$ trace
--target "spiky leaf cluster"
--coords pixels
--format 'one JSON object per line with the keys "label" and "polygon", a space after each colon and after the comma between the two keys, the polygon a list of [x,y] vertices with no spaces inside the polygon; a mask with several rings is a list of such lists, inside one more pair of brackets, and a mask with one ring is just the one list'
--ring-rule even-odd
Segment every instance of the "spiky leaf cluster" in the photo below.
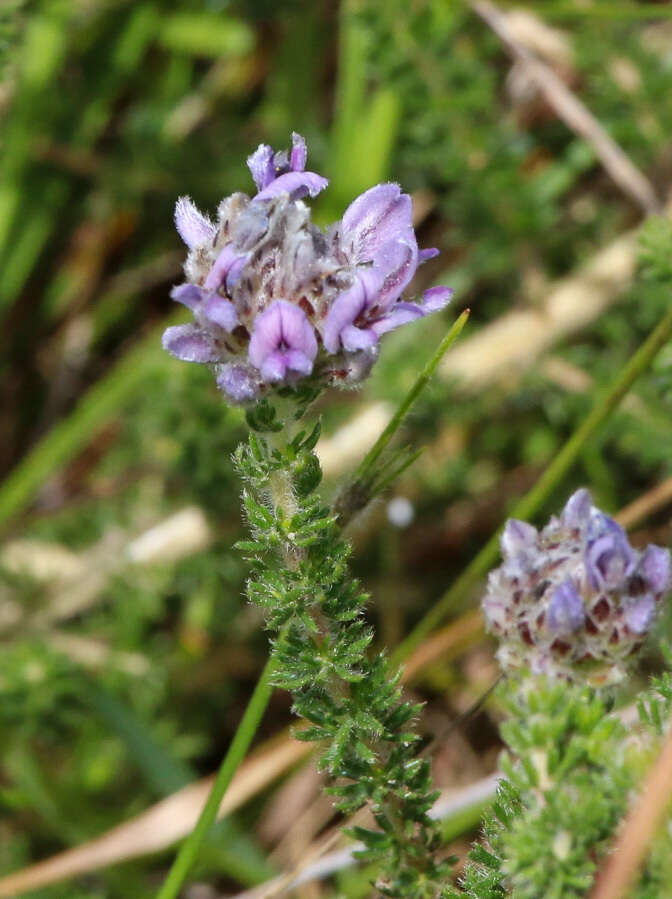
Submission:
{"label": "spiky leaf cluster", "polygon": [[368,805],[375,825],[352,827],[351,834],[364,843],[363,857],[380,865],[379,890],[388,895],[421,899],[443,895],[450,863],[435,860],[440,844],[438,829],[428,814],[437,794],[432,789],[428,761],[416,757],[419,738],[411,724],[420,707],[402,699],[398,673],[393,673],[384,655],[368,656],[372,633],[363,616],[367,598],[348,571],[349,546],[340,538],[335,516],[314,492],[320,480],[319,462],[313,451],[319,431],[302,432],[290,441],[277,432],[274,414],[268,406],[254,415],[253,422],[267,437],[255,432],[236,454],[237,465],[246,482],[244,505],[254,539],[240,543],[253,568],[247,591],[250,599],[263,608],[269,628],[275,633],[276,684],[292,692],[295,712],[309,723],[295,735],[302,740],[319,742],[322,747],[321,766],[331,777],[330,791],[339,810],[349,815]]}
{"label": "spiky leaf cluster", "polygon": [[605,700],[589,688],[559,683],[543,677],[526,678],[506,684],[505,700],[512,717],[502,726],[502,733],[509,750],[501,762],[507,779],[501,782],[493,811],[486,825],[486,845],[475,848],[463,881],[464,891],[474,899],[489,899],[513,894],[518,899],[568,899],[588,895],[599,863],[626,808],[634,776],[625,759],[623,726],[615,715],[609,713]]}

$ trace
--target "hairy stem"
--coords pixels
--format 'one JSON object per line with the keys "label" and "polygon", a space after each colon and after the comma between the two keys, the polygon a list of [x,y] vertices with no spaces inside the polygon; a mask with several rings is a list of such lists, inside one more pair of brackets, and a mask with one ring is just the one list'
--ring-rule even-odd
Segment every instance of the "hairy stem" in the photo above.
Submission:
{"label": "hairy stem", "polygon": [[251,560],[253,575],[248,585],[248,596],[264,608],[270,630],[285,629],[286,639],[274,645],[274,682],[293,693],[295,712],[306,720],[308,726],[297,733],[299,739],[319,742],[323,750],[321,765],[333,778],[328,791],[335,796],[338,809],[348,814],[368,806],[377,829],[353,828],[353,834],[365,844],[365,857],[379,864],[379,889],[388,895],[424,899],[442,895],[449,867],[435,858],[441,842],[439,828],[427,815],[434,801],[427,760],[415,757],[418,737],[409,726],[419,709],[401,698],[398,677],[383,656],[367,657],[372,634],[362,615],[367,598],[347,570],[348,547],[342,540],[333,514],[313,493],[319,481],[319,465],[312,451],[316,435],[291,437],[284,429],[267,440],[252,433],[249,446],[238,449],[236,462],[248,485],[243,499],[255,540],[242,543]]}

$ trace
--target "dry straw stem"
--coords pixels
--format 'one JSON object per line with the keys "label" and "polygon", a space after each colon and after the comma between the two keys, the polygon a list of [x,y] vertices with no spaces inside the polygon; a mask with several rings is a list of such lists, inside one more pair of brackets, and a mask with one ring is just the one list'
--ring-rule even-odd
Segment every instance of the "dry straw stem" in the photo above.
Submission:
{"label": "dry straw stem", "polygon": [[526,71],[530,79],[537,87],[562,121],[571,129],[587,141],[615,183],[648,214],[660,211],[660,203],[650,182],[608,134],[599,122],[581,101],[572,93],[554,71],[527,50],[518,40],[505,15],[487,0],[472,0],[471,5],[474,10],[500,38],[513,57]]}
{"label": "dry straw stem", "polygon": [[591,899],[621,899],[626,895],[636,876],[672,798],[672,730],[666,736],[659,756],[646,777],[642,791],[624,822],[621,832],[597,880]]}

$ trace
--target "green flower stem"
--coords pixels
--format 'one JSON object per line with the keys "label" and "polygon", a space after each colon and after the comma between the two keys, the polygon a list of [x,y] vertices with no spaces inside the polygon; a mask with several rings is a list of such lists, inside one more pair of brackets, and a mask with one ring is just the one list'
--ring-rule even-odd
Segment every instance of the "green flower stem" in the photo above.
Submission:
{"label": "green flower stem", "polygon": [[[196,826],[181,848],[156,899],[173,899],[178,893],[197,857],[206,834],[215,820],[217,811],[226,791],[254,736],[272,692],[271,679],[274,655],[264,670],[229,749],[223,761],[209,797]],[[469,316],[469,310],[465,310],[459,317],[442,340],[415,383],[398,408],[392,419],[364,460],[358,471],[358,476],[369,474],[400,427],[417,399],[428,383],[442,358],[461,332]],[[277,513],[288,519],[295,515],[298,509],[289,473],[279,468],[270,475],[267,488],[270,500]],[[295,568],[298,558],[296,549],[283,546],[281,552],[287,568]],[[268,435],[270,445],[279,450],[288,440],[287,427],[282,432]],[[322,634],[327,630],[326,623],[317,618],[316,623]],[[396,810],[389,808],[390,816],[394,820]],[[386,483],[394,476],[389,474]]]}
{"label": "green flower stem", "polygon": [[351,834],[364,843],[366,859],[377,862],[380,890],[405,899],[435,899],[449,873],[450,863],[440,858],[440,828],[428,815],[435,799],[427,760],[417,756],[418,736],[411,725],[420,708],[402,699],[399,677],[382,655],[368,656],[373,634],[363,615],[367,598],[348,570],[349,546],[342,540],[336,517],[316,492],[322,474],[314,450],[320,428],[291,435],[297,416],[280,416],[268,402],[248,416],[252,429],[247,446],[241,444],[235,456],[236,464],[246,486],[242,498],[253,539],[238,543],[250,561],[251,574],[247,587],[248,597],[264,609],[268,630],[286,634],[282,640],[273,644],[274,683],[292,694],[294,713],[305,722],[296,738],[322,744],[320,767],[331,775],[328,792],[336,798],[336,808],[348,817],[366,805],[373,815],[374,829],[353,826]]}
{"label": "green flower stem", "polygon": [[[540,510],[551,493],[557,487],[574,463],[585,445],[618,406],[635,382],[650,366],[659,352],[672,336],[672,310],[671,308],[644,342],[638,348],[604,395],[598,398],[588,416],[569,439],[530,491],[518,502],[510,513],[510,517],[526,520],[532,517]],[[460,600],[466,596],[498,559],[500,528],[447,591],[430,610],[409,635],[397,648],[392,657],[397,663],[405,658],[437,627]]]}
{"label": "green flower stem", "polygon": [[197,857],[206,836],[216,819],[218,810],[224,796],[256,733],[273,691],[272,676],[275,665],[274,657],[270,657],[255,688],[242,719],[214,781],[211,791],[195,827],[183,844],[158,894],[156,899],[173,899],[177,896]]}

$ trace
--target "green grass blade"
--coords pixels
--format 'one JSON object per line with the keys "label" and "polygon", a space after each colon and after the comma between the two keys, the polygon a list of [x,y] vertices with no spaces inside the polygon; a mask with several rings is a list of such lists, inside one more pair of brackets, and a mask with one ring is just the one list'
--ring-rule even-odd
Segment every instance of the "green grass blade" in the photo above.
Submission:
{"label": "green grass blade", "polygon": [[160,890],[157,894],[157,899],[175,899],[198,856],[202,845],[215,821],[220,804],[256,733],[273,691],[271,680],[275,660],[270,657],[250,699],[243,717],[215,779],[212,789],[194,830],[183,844]]}
{"label": "green grass blade", "polygon": [[461,333],[469,317],[470,311],[466,309],[457,319],[443,338],[413,385],[397,408],[391,420],[374,445],[365,456],[357,471],[355,479],[362,480],[369,477],[373,469],[397,432],[403,424],[411,409],[431,379],[442,358]]}

